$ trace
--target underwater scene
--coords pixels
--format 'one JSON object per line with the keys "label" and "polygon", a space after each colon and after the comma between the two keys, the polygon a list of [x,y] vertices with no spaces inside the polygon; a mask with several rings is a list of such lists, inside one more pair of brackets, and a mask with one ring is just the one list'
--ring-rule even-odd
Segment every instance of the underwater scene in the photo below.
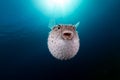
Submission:
{"label": "underwater scene", "polygon": [[[79,80],[88,80],[92,79],[99,80],[120,80],[119,74],[116,75],[112,73],[113,66],[112,59],[113,57],[111,52],[113,48],[112,46],[112,27],[117,26],[118,17],[119,13],[117,12],[119,9],[118,4],[119,6],[119,0],[0,0],[0,80],[56,80],[60,79],[61,80],[67,80],[69,79],[74,80],[78,79]],[[116,77],[112,79],[115,75]]]}

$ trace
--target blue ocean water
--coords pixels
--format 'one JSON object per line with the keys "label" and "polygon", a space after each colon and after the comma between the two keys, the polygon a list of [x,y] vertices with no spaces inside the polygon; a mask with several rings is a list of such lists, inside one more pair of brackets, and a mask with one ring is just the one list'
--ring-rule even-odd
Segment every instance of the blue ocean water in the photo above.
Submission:
{"label": "blue ocean water", "polygon": [[112,48],[111,45],[112,41],[111,37],[112,33],[111,34],[112,27],[117,26],[117,21],[119,13],[117,12],[119,9],[117,0],[116,1],[110,0],[86,0],[82,1],[81,5],[75,9],[73,13],[63,17],[56,18],[56,22],[59,23],[67,23],[74,24],[80,21],[80,25],[77,30],[79,34],[80,40],[80,49],[78,53],[73,59],[66,61],[61,61],[54,58],[53,58],[48,49],[47,42],[48,34],[50,30],[48,27],[49,20],[52,19],[46,15],[35,8],[31,0],[30,1],[20,0],[0,0],[0,76],[1,80],[6,79],[10,80],[11,79],[19,80],[17,79],[37,79],[41,80],[50,79],[67,79],[72,78],[74,79],[79,78],[83,80],[89,78],[89,79],[94,78],[101,79],[111,79],[110,75],[115,76],[113,75],[112,74],[112,56],[111,52]]}

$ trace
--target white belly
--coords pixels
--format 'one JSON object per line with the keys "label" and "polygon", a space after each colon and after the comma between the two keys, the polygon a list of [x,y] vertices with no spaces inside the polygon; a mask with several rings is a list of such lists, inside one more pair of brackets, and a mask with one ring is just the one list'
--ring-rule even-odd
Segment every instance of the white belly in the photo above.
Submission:
{"label": "white belly", "polygon": [[79,39],[75,40],[76,39],[72,40],[65,40],[67,41],[60,39],[56,39],[49,37],[48,38],[48,48],[52,55],[56,58],[61,60],[65,60],[73,58],[77,53],[79,49],[80,43],[79,44]]}

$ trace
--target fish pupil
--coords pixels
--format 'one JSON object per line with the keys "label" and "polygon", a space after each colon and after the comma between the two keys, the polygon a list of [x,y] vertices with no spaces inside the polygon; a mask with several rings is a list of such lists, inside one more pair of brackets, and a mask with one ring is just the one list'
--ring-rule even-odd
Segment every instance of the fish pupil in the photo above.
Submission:
{"label": "fish pupil", "polygon": [[60,27],[57,28],[60,29]]}

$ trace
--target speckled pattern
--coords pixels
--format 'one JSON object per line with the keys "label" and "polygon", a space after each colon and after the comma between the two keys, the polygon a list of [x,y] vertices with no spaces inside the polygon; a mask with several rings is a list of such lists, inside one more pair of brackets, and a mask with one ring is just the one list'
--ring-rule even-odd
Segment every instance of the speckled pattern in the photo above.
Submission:
{"label": "speckled pattern", "polygon": [[80,45],[79,41],[80,41],[78,36],[78,32],[77,34],[76,30],[74,36],[72,40],[63,40],[65,39],[61,38],[61,35],[62,31],[54,31],[54,30],[50,32],[48,38],[48,46],[49,50],[54,57],[61,60],[67,60],[73,58],[77,53],[79,49]]}

